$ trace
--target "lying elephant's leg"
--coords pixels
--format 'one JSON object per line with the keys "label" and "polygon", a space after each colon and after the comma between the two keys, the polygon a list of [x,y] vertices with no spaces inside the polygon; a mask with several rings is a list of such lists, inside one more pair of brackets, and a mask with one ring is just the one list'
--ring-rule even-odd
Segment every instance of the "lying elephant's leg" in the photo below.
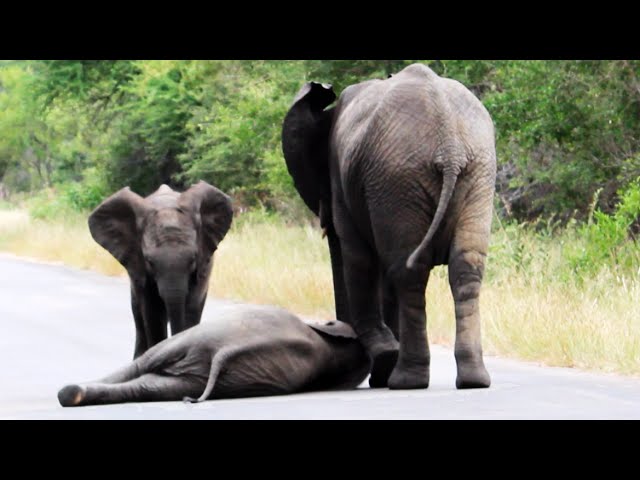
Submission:
{"label": "lying elephant's leg", "polygon": [[131,402],[172,401],[180,400],[186,396],[194,396],[203,390],[201,382],[190,378],[167,376],[152,373],[148,373],[127,382],[114,384],[92,383],[81,385],[70,385],[62,389],[58,394],[58,398],[62,406],[75,406],[109,404]]}
{"label": "lying elephant's leg", "polygon": [[97,384],[114,384],[126,382],[138,377],[142,375],[142,372],[139,360],[137,360],[107,376],[100,379],[95,382]]}
{"label": "lying elephant's leg", "polygon": [[179,361],[186,356],[189,346],[189,338],[178,338],[174,336],[151,347],[128,365],[92,383],[96,383],[113,384],[126,382],[141,376],[146,373],[162,371],[162,369]]}
{"label": "lying elephant's leg", "polygon": [[126,366],[121,368],[110,374],[92,383],[101,384],[114,384],[126,382],[138,377],[148,372],[153,370],[153,366],[157,366],[158,362],[165,362],[177,351],[179,346],[174,341],[169,344],[165,343],[155,345],[149,349]]}

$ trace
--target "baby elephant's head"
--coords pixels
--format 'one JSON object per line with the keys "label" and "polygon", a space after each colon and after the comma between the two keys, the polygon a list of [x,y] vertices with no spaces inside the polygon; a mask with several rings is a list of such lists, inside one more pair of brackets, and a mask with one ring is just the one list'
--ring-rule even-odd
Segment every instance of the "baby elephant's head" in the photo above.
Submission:
{"label": "baby elephant's head", "polygon": [[188,308],[189,296],[197,285],[207,284],[213,254],[229,229],[232,221],[232,210],[230,198],[221,191],[205,182],[201,181],[181,194],[164,185],[145,199],[125,187],[105,200],[89,216],[89,229],[95,241],[111,253],[126,269],[133,282],[146,288],[155,288],[163,302],[174,334],[190,326],[185,324],[185,308]]}

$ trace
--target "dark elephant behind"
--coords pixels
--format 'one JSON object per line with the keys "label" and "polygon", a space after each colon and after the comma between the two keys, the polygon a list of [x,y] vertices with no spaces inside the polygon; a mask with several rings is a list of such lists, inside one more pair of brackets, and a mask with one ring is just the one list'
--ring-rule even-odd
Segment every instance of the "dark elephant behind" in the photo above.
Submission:
{"label": "dark elephant behind", "polygon": [[75,406],[131,402],[166,401],[201,401],[213,399],[279,395],[306,391],[356,388],[364,381],[370,370],[370,359],[349,325],[338,321],[323,323],[306,322],[280,307],[239,304],[213,308],[209,319],[154,346],[127,366],[96,382],[69,385],[59,390],[58,397],[62,406]]}
{"label": "dark elephant behind", "polygon": [[232,210],[230,197],[202,180],[181,194],[164,185],[145,199],[131,191],[129,187],[123,188],[102,202],[91,214],[88,221],[91,234],[98,244],[110,252],[127,270],[131,287],[131,303],[136,331],[134,358],[167,337],[167,328],[169,323],[173,335],[199,323],[206,300],[214,253],[230,228],[232,220]]}
{"label": "dark elephant behind", "polygon": [[455,355],[458,369],[457,388],[489,387],[491,381],[483,362],[478,301],[490,235],[496,168],[494,129],[490,116],[479,100],[459,82],[440,77],[423,64],[413,64],[387,79],[366,81],[346,88],[333,108],[327,108],[336,98],[330,85],[311,82],[301,87],[283,123],[282,140],[287,167],[303,200],[319,217],[328,237],[332,265],[337,318],[352,325],[374,361],[370,384],[375,387],[427,388],[430,362],[426,329],[425,292],[430,270],[436,265],[448,265],[450,286],[455,303],[456,325]]}

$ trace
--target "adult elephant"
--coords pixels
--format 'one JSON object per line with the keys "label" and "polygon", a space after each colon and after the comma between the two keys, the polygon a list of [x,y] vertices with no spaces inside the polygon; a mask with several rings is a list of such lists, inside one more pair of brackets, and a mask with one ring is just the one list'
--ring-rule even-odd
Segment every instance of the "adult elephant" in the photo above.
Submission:
{"label": "adult elephant", "polygon": [[170,323],[172,336],[199,323],[206,299],[214,252],[228,231],[232,221],[232,206],[228,196],[208,183],[201,181],[181,194],[164,185],[144,199],[126,186],[102,202],[91,214],[88,221],[90,232],[95,241],[111,253],[126,269],[130,279],[132,308],[136,331],[134,358],[138,357],[149,348],[167,338],[167,328]]}
{"label": "adult elephant", "polygon": [[450,286],[455,303],[456,327],[455,356],[457,364],[456,388],[488,388],[491,379],[483,363],[478,302],[490,233],[496,170],[495,140],[492,119],[479,100],[459,82],[440,77],[424,64],[413,64],[384,80],[369,80],[344,89],[334,108],[326,109],[337,98],[330,85],[311,82],[302,86],[284,120],[282,134],[283,150],[288,169],[303,200],[318,216],[329,240],[337,317],[353,326],[374,362],[370,386],[400,389],[428,387],[430,359],[426,329],[425,292],[430,270],[440,264],[448,264]]}

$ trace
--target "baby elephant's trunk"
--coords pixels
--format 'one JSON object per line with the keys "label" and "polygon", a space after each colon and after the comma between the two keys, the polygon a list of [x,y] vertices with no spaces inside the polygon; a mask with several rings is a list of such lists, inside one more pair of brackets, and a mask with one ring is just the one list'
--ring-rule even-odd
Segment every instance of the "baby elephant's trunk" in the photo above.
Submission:
{"label": "baby elephant's trunk", "polygon": [[170,296],[165,299],[165,303],[168,315],[169,322],[171,326],[171,335],[174,335],[186,329],[187,327],[185,319],[185,303],[186,295],[177,295],[173,296]]}
{"label": "baby elephant's trunk", "polygon": [[185,317],[185,306],[187,298],[187,282],[174,282],[164,286],[160,281],[158,286],[160,295],[164,302],[168,318],[171,328],[171,335],[174,335],[186,329],[187,327]]}

